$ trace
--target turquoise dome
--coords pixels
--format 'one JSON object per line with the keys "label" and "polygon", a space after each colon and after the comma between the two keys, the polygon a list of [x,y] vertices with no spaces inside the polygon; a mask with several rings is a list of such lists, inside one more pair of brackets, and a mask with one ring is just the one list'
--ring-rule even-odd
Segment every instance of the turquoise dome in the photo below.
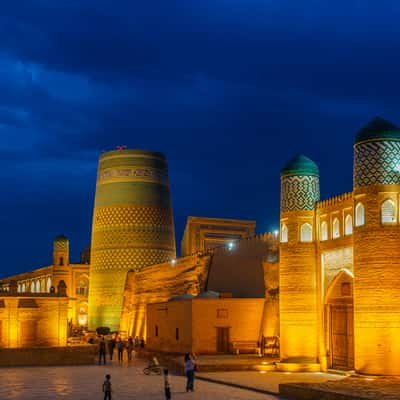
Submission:
{"label": "turquoise dome", "polygon": [[285,167],[281,171],[281,176],[319,176],[319,169],[317,165],[309,158],[301,154],[299,154],[289,161]]}
{"label": "turquoise dome", "polygon": [[384,140],[389,140],[400,141],[400,129],[393,124],[380,117],[375,117],[357,133],[355,141],[355,145],[362,142]]}
{"label": "turquoise dome", "polygon": [[65,235],[61,234],[57,236],[54,240],[54,242],[63,242],[68,241],[68,239]]}

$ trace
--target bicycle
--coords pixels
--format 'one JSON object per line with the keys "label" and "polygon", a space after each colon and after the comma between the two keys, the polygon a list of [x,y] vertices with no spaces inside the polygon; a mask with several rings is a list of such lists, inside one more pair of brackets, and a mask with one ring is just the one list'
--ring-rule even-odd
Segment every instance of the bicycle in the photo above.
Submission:
{"label": "bicycle", "polygon": [[154,374],[161,375],[162,373],[162,367],[159,365],[150,365],[142,370],[145,375],[150,375],[152,373],[156,373]]}

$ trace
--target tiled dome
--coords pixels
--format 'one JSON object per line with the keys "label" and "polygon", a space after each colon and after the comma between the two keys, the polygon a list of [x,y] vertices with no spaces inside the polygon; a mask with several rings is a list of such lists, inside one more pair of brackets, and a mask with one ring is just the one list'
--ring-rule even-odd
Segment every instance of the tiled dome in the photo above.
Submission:
{"label": "tiled dome", "polygon": [[289,176],[293,175],[298,176],[319,176],[319,169],[317,165],[309,158],[301,154],[299,154],[289,161],[285,167],[281,171],[281,176]]}

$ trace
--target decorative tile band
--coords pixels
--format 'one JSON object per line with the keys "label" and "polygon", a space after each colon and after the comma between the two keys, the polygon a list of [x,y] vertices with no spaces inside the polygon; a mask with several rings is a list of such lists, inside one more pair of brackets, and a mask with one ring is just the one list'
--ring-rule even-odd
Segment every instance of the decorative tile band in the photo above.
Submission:
{"label": "decorative tile band", "polygon": [[377,142],[369,142],[356,145],[354,149],[354,160],[353,181],[354,187],[360,187],[378,184],[400,184],[400,142],[394,141],[381,141]]}
{"label": "decorative tile band", "polygon": [[281,176],[281,212],[305,210],[315,210],[316,202],[320,199],[319,179],[317,176]]}
{"label": "decorative tile band", "polygon": [[168,176],[166,170],[157,169],[149,167],[122,167],[120,168],[115,168],[103,169],[98,172],[97,185],[114,182],[149,182],[161,184],[168,186]]}

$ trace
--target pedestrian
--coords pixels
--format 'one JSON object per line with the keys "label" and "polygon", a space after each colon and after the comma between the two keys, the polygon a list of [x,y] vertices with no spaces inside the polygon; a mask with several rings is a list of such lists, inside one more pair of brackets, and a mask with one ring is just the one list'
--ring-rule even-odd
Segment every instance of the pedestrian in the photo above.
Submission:
{"label": "pedestrian", "polygon": [[164,371],[164,382],[165,396],[166,400],[170,400],[171,398],[170,380],[169,377],[168,369],[165,368],[163,371]]}
{"label": "pedestrian", "polygon": [[192,391],[193,393],[194,389],[195,367],[195,361],[191,358],[189,353],[185,353],[184,364],[184,371],[187,378],[186,389],[187,392]]}
{"label": "pedestrian", "polygon": [[142,350],[145,346],[145,342],[143,336],[140,340],[140,348],[142,348]]}
{"label": "pedestrian", "polygon": [[123,357],[124,343],[120,337],[118,343],[117,341],[118,357],[118,361],[121,362],[123,361]]}
{"label": "pedestrian", "polygon": [[110,374],[108,374],[104,377],[106,378],[103,384],[104,400],[111,400],[111,395],[112,391],[111,386],[111,378]]}
{"label": "pedestrian", "polygon": [[139,348],[140,346],[140,340],[138,336],[136,336],[135,339],[135,348]]}
{"label": "pedestrian", "polygon": [[128,361],[131,361],[132,359],[132,353],[134,346],[134,345],[132,337],[129,337],[126,347],[128,357]]}
{"label": "pedestrian", "polygon": [[103,335],[99,342],[99,365],[101,364],[101,360],[103,357],[103,363],[106,364],[106,345],[105,340]]}
{"label": "pedestrian", "polygon": [[111,361],[113,357],[114,348],[115,350],[116,343],[114,335],[113,335],[111,339],[109,340],[108,345],[109,355]]}

